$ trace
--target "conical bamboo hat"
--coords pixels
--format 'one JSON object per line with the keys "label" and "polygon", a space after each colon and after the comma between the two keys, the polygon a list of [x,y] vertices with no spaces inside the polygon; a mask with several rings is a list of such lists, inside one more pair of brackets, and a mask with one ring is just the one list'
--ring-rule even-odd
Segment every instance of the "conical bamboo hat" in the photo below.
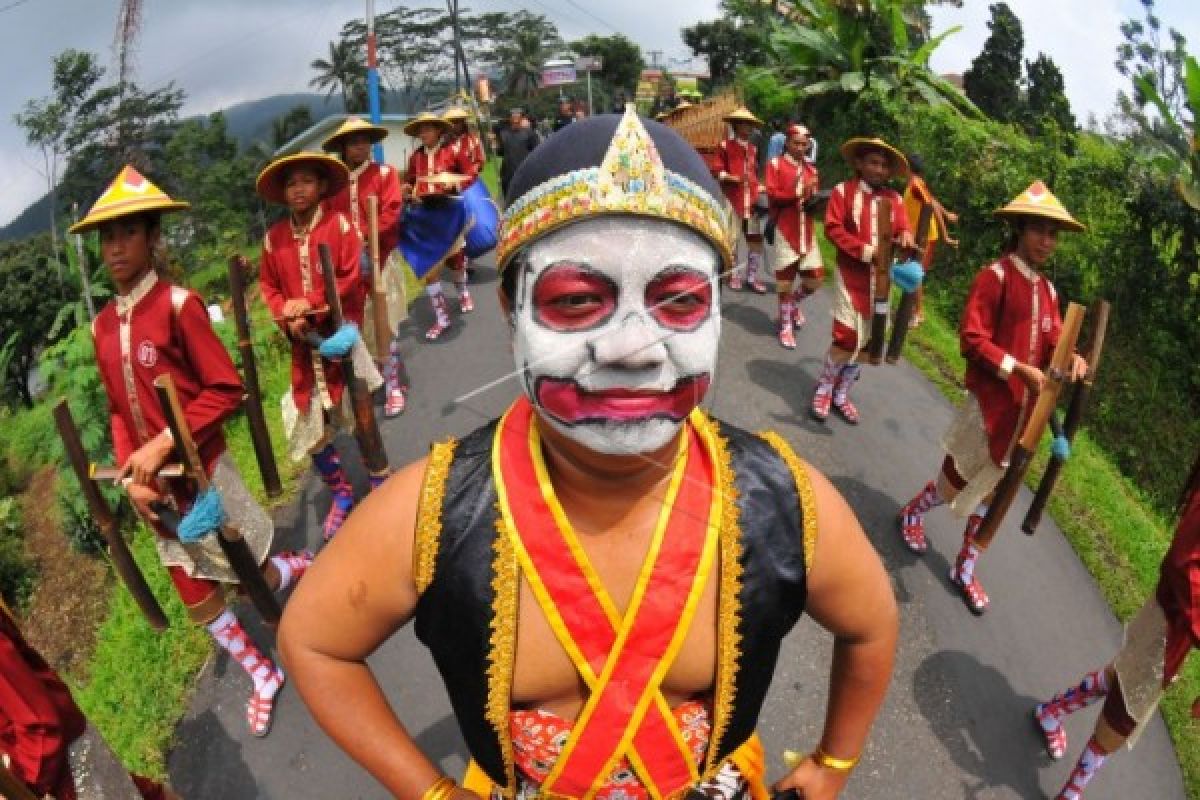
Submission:
{"label": "conical bamboo hat", "polygon": [[1057,221],[1064,229],[1076,232],[1083,232],[1087,228],[1072,216],[1053,193],[1048,188],[1043,181],[1037,180],[1007,205],[995,211],[995,215],[1002,218],[1037,217]]}
{"label": "conical bamboo hat", "polygon": [[322,147],[325,151],[333,151],[338,150],[343,138],[356,133],[362,133],[370,137],[372,143],[376,143],[387,137],[388,133],[386,128],[376,125],[356,116],[349,116],[334,133],[324,140]]}
{"label": "conical bamboo hat", "polygon": [[892,163],[893,177],[902,179],[909,174],[909,165],[907,159],[902,152],[879,137],[855,137],[846,141],[840,148],[840,152],[847,161],[853,161],[863,150],[874,150],[883,152]]}
{"label": "conical bamboo hat", "polygon": [[73,234],[92,230],[104,222],[121,217],[147,212],[171,212],[189,208],[189,203],[173,200],[157,186],[143,176],[134,167],[126,165],[93,205],[84,218],[70,227],[69,232]]}
{"label": "conical bamboo hat", "polygon": [[264,200],[283,205],[287,204],[283,176],[287,168],[299,164],[310,165],[322,173],[328,184],[324,197],[330,197],[342,189],[349,182],[349,172],[346,166],[338,159],[328,154],[305,151],[282,157],[268,164],[258,176],[255,186],[256,191]]}

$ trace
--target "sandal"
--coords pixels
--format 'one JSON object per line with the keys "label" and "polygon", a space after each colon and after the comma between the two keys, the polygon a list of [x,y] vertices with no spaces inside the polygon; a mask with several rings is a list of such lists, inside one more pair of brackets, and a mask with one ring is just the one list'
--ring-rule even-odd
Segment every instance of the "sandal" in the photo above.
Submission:
{"label": "sandal", "polygon": [[832,390],[828,391],[817,391],[814,395],[810,410],[810,415],[816,420],[823,423],[827,418],[829,414],[832,401]]}
{"label": "sandal", "polygon": [[385,418],[393,418],[403,413],[406,407],[406,394],[403,388],[397,387],[388,390],[384,407],[384,412]]}
{"label": "sandal", "polygon": [[990,601],[979,580],[973,574],[969,583],[962,583],[957,565],[951,568],[949,577],[952,584],[958,588],[963,599],[969,610],[978,617],[987,611]]}
{"label": "sandal", "polygon": [[781,325],[778,335],[779,343],[786,349],[796,349],[796,340],[790,322]]}
{"label": "sandal", "polygon": [[[1067,737],[1064,729],[1060,722],[1052,717],[1045,717],[1040,713],[1044,706],[1038,703],[1033,710],[1032,716],[1035,725],[1044,738],[1046,750],[1049,757],[1054,760],[1059,760],[1064,757],[1067,747]],[[1054,724],[1054,728],[1047,728],[1045,723],[1046,719]]]}
{"label": "sandal", "polygon": [[860,420],[859,412],[848,396],[839,402],[835,398],[833,402],[833,407],[846,422],[853,425],[857,425]]}
{"label": "sandal", "polygon": [[928,547],[924,529],[924,519],[922,514],[909,513],[906,509],[901,511],[897,518],[898,525],[905,545],[910,551],[918,555],[924,554]]}
{"label": "sandal", "polygon": [[269,694],[256,689],[252,694],[246,706],[246,716],[248,728],[251,735],[260,738],[264,737],[269,733],[273,719],[274,701],[285,680],[285,675],[281,669],[275,666],[273,677],[267,681],[266,688],[270,689]]}

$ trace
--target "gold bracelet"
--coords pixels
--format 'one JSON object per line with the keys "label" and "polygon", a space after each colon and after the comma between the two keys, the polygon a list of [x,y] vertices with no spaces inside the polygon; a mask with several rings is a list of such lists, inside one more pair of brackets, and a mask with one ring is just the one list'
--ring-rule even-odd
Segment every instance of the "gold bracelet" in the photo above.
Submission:
{"label": "gold bracelet", "polygon": [[447,776],[442,776],[422,794],[421,800],[447,800],[453,793],[458,788],[455,780]]}
{"label": "gold bracelet", "polygon": [[825,752],[819,745],[811,754],[813,761],[823,768],[842,773],[849,773],[859,762],[860,756],[847,759],[832,756]]}

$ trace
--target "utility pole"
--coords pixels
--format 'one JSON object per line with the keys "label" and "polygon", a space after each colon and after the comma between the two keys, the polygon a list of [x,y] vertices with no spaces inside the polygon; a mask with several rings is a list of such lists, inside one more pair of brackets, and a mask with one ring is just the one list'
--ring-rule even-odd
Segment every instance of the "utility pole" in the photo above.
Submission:
{"label": "utility pole", "polygon": [[[366,0],[367,48],[367,86],[369,117],[372,124],[377,125],[381,124],[381,109],[379,93],[379,80],[377,59],[376,36],[374,22],[374,0]],[[383,145],[380,141],[373,145],[372,154],[376,163],[384,163]]]}
{"label": "utility pole", "polygon": [[651,58],[651,64],[652,68],[656,69],[660,68],[659,62],[659,58],[664,52],[660,50],[651,50],[647,53]]}
{"label": "utility pole", "polygon": [[[459,12],[459,0],[446,0],[447,9],[451,16],[454,50],[456,96],[464,86],[467,92],[471,92],[471,78],[461,39],[461,30]],[[461,69],[462,84],[459,79]]]}

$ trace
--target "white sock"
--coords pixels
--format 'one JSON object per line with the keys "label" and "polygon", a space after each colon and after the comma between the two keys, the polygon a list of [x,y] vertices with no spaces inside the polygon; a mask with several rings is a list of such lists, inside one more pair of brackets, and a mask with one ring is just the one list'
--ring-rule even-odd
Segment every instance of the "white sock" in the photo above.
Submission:
{"label": "white sock", "polygon": [[430,298],[435,298],[441,296],[443,293],[442,282],[438,281],[427,284],[425,290],[427,294]]}

